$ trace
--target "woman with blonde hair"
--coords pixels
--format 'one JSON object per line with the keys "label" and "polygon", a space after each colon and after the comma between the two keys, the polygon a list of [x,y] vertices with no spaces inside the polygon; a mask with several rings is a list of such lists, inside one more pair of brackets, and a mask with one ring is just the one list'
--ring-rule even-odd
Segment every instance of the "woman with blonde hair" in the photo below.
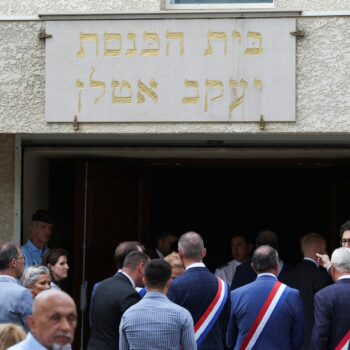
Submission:
{"label": "woman with blonde hair", "polygon": [[14,345],[20,342],[25,339],[26,335],[26,334],[22,327],[21,326],[9,323],[3,323],[5,324],[0,324],[0,350],[5,350]]}
{"label": "woman with blonde hair", "polygon": [[51,278],[49,269],[45,266],[31,266],[25,270],[21,280],[23,286],[31,291],[33,298],[35,298],[41,291],[45,290],[50,289],[51,282]]}
{"label": "woman with blonde hair", "polygon": [[179,254],[175,252],[170,253],[172,254],[167,255],[164,259],[165,260],[169,263],[172,269],[172,273],[171,278],[174,279],[178,277],[185,272],[185,270],[181,260]]}

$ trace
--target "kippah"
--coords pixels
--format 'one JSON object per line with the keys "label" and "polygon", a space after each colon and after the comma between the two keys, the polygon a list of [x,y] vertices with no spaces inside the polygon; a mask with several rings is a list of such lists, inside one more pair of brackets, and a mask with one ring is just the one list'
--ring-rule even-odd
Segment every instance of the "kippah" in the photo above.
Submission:
{"label": "kippah", "polygon": [[32,221],[39,221],[51,224],[52,223],[52,219],[48,211],[43,209],[38,209],[32,216]]}

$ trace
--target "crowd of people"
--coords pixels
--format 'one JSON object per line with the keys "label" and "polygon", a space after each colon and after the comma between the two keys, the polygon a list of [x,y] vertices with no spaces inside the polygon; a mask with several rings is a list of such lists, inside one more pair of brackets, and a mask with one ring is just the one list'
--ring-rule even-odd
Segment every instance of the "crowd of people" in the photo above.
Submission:
{"label": "crowd of people", "polygon": [[[278,251],[278,238],[275,232],[266,229],[258,234],[253,245],[246,233],[237,233],[231,237],[232,260],[211,273],[203,262],[207,252],[202,238],[197,232],[188,232],[178,237],[170,233],[160,235],[155,251],[146,250],[140,242],[133,241],[123,242],[116,247],[114,255],[116,274],[93,285],[90,303],[90,335],[87,346],[87,350],[138,349],[181,350],[308,349],[318,350],[331,349],[350,349],[350,220],[340,228],[340,248],[335,249],[330,258],[326,253],[326,241],[320,234],[308,233],[299,241],[304,259],[292,267],[280,258]],[[52,230],[52,219],[46,211],[38,210],[32,217],[31,238],[22,248],[12,242],[0,243],[0,349],[22,350],[31,349],[70,350],[77,322],[77,311],[73,299],[61,289],[61,282],[67,278],[68,272],[67,252],[63,249],[47,249]],[[171,251],[177,242],[177,253]]]}

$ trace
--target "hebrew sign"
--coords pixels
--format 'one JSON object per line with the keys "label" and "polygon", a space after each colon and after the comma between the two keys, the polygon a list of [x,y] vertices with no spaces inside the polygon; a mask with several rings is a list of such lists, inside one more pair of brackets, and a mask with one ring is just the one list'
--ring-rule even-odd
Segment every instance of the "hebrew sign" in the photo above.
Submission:
{"label": "hebrew sign", "polygon": [[266,121],[295,121],[295,37],[289,33],[295,31],[295,19],[210,19],[172,20],[159,20],[48,21],[45,31],[53,37],[46,40],[46,118],[48,122],[70,122],[77,116],[79,122],[234,122],[259,121],[262,114]]}

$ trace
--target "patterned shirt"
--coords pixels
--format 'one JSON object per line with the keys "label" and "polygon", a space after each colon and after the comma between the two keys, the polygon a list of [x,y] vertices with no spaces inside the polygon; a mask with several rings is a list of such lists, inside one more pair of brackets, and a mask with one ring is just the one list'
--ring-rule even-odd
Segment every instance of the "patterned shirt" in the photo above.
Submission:
{"label": "patterned shirt", "polygon": [[43,249],[38,248],[33,244],[31,240],[28,240],[27,243],[22,246],[22,252],[25,257],[25,268],[36,265],[42,265],[42,261],[43,257],[48,250],[47,246]]}
{"label": "patterned shirt", "polygon": [[140,350],[142,349],[163,350],[197,350],[194,334],[194,327],[192,318],[189,312],[182,307],[171,302],[164,294],[156,292],[148,292],[141,301],[129,308],[123,315],[120,326],[120,331],[119,350]]}

